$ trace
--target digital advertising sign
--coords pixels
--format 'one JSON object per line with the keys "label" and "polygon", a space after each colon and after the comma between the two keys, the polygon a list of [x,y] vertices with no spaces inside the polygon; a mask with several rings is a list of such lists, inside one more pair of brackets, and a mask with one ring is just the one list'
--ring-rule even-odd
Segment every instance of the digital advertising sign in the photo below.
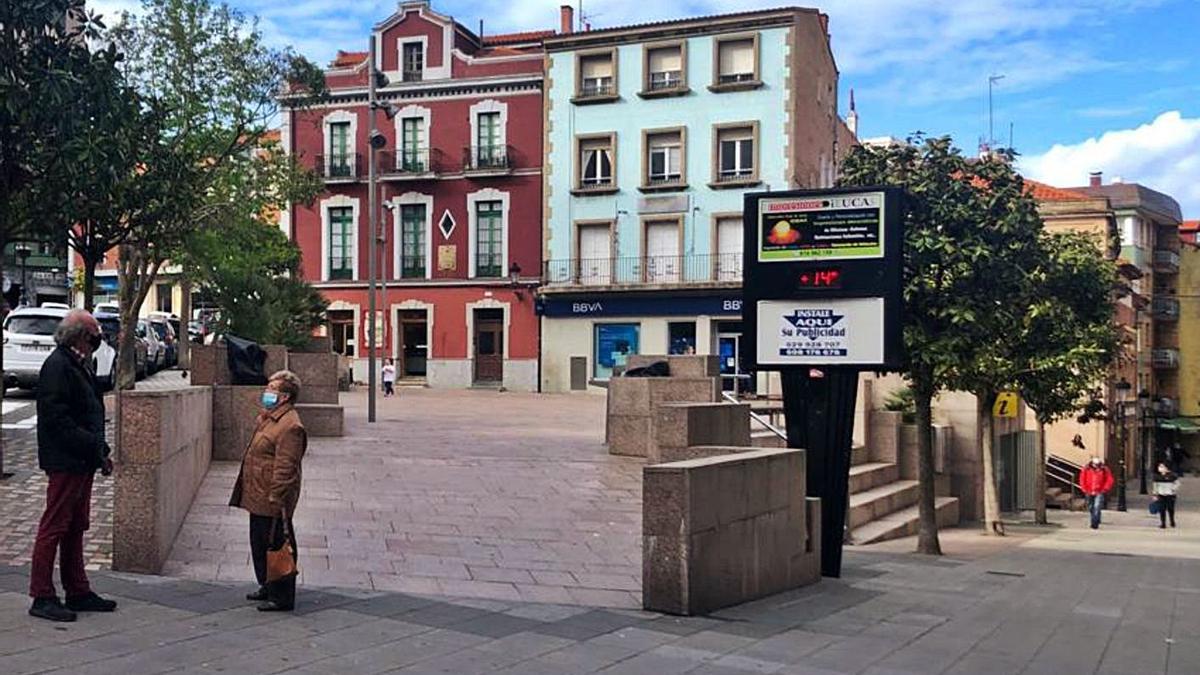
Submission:
{"label": "digital advertising sign", "polygon": [[899,367],[902,355],[902,301],[903,237],[900,206],[903,193],[895,188],[854,188],[746,194],[743,214],[745,236],[743,302],[744,335],[743,362],[758,370],[780,370],[791,366],[850,367],[862,370],[892,370]]}

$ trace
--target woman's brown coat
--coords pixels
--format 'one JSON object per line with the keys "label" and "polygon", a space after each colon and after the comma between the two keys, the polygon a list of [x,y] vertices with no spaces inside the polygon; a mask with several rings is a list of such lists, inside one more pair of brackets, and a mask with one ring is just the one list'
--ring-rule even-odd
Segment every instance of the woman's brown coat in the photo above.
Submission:
{"label": "woman's brown coat", "polygon": [[245,452],[239,474],[229,504],[246,510],[255,515],[270,517],[281,516],[281,506],[290,517],[294,513],[301,489],[301,461],[306,450],[307,436],[298,414],[290,402],[260,415],[257,428]]}

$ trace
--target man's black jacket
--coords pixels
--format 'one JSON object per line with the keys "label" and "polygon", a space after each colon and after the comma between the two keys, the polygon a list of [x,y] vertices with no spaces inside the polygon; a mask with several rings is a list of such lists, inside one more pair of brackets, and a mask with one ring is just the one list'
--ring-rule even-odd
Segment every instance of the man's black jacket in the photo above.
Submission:
{"label": "man's black jacket", "polygon": [[46,359],[41,369],[37,389],[37,428],[39,465],[43,471],[83,474],[91,473],[100,468],[109,451],[105,438],[105,414],[103,400],[93,375],[68,347],[58,346]]}

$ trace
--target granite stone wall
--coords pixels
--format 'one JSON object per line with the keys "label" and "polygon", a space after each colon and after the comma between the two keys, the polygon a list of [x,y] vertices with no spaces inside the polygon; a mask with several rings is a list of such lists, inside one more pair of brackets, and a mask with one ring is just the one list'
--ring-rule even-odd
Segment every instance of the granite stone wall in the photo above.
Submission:
{"label": "granite stone wall", "polygon": [[658,407],[663,404],[683,402],[714,403],[719,400],[720,392],[719,379],[714,377],[672,377],[663,378],[617,377],[612,378],[608,387],[606,437],[610,454],[644,457],[650,456],[654,443],[654,418]]}
{"label": "granite stone wall", "polygon": [[643,469],[643,603],[646,610],[685,615],[702,614],[813,583],[820,579],[820,500],[806,498],[805,452],[794,448],[750,451],[648,466]]}
{"label": "granite stone wall", "polygon": [[658,406],[653,421],[654,442],[649,449],[648,460],[653,463],[672,462],[697,457],[690,449],[695,446],[728,446],[746,448],[751,445],[750,432],[750,405],[727,403],[667,403]]}
{"label": "granite stone wall", "polygon": [[212,395],[209,387],[193,387],[172,390],[121,392],[118,414],[119,451],[115,468],[113,535],[113,565],[115,570],[155,574],[160,571],[209,466],[212,454]]}

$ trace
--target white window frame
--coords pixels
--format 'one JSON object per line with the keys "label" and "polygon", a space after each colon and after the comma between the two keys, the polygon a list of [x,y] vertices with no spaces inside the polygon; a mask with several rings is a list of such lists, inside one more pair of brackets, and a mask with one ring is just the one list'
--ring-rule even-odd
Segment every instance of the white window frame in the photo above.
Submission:
{"label": "white window frame", "polygon": [[330,281],[329,253],[330,249],[330,225],[329,208],[351,207],[353,233],[351,237],[351,258],[352,270],[351,281],[356,280],[359,267],[360,199],[343,195],[335,195],[320,201],[322,254],[321,263],[322,267],[321,280]]}
{"label": "white window frame", "polygon": [[425,235],[424,240],[425,272],[425,279],[432,279],[433,264],[432,245],[432,240],[434,232],[433,221],[434,196],[415,192],[408,192],[393,198],[390,202],[393,206],[392,210],[393,228],[393,266],[391,278],[395,280],[403,280],[401,275],[402,255],[402,218],[401,207],[405,205],[421,205],[425,207]]}
{"label": "white window frame", "polygon": [[[616,165],[615,148],[615,137],[610,135],[606,138],[601,136],[580,138],[577,142],[577,149],[579,166],[578,189],[601,189],[615,186]],[[591,151],[585,146],[596,141],[606,141],[602,149],[607,150],[609,156],[610,172],[607,182],[588,182],[586,172],[587,163],[584,153]],[[601,164],[598,160],[596,166],[599,172]]]}
{"label": "white window frame", "polygon": [[477,148],[479,129],[479,114],[484,113],[499,113],[499,120],[498,143],[499,147],[507,147],[508,104],[494,99],[485,99],[471,106],[469,111],[471,132],[470,141],[470,147]]}
{"label": "white window frame", "polygon": [[331,163],[331,129],[334,124],[349,122],[349,162],[351,170],[351,175],[357,175],[357,147],[356,143],[357,135],[357,115],[347,110],[336,110],[325,115],[323,119],[323,139],[324,173],[328,176]]}
{"label": "white window frame", "polygon": [[[750,180],[759,174],[756,166],[758,138],[752,125],[747,124],[744,128],[739,126],[731,126],[717,129],[717,149],[716,156],[717,164],[716,169],[718,178],[726,178],[726,180]],[[724,165],[722,151],[722,144],[728,141],[735,142],[735,161],[735,168],[737,175],[727,177],[723,176]],[[751,140],[751,148],[748,160],[748,168],[739,160],[747,160],[742,155],[742,142],[746,140]]]}
{"label": "white window frame", "polygon": [[403,79],[403,75],[405,71],[404,54],[404,50],[407,45],[416,44],[421,44],[422,60],[421,80],[406,81],[409,83],[424,81],[428,79],[427,74],[430,70],[428,59],[428,36],[415,36],[406,38],[397,41],[397,55],[398,53],[397,70],[401,76],[401,83],[406,83]]}
{"label": "white window frame", "polygon": [[502,249],[501,272],[502,276],[506,275],[510,265],[509,256],[510,193],[490,188],[486,188],[467,194],[466,199],[468,214],[468,236],[469,278],[477,278],[476,262],[477,218],[477,202],[496,201],[501,202],[501,245]]}
{"label": "white window frame", "polygon": [[[686,160],[684,135],[682,129],[674,130],[647,132],[646,141],[646,173],[644,180],[647,185],[656,185],[683,182],[684,178],[684,164]],[[666,175],[656,180],[653,174],[653,157],[656,151],[663,151]],[[669,159],[670,155],[669,149],[675,149],[677,156],[677,164],[673,179],[671,176]],[[660,140],[656,145],[656,137],[660,138],[674,135],[674,140],[663,144]]]}
{"label": "white window frame", "polygon": [[431,136],[431,127],[432,113],[430,109],[422,106],[414,105],[409,105],[400,109],[393,120],[396,141],[395,160],[395,168],[400,170],[402,163],[403,149],[402,145],[403,137],[403,123],[405,119],[421,118],[423,122],[423,131],[421,135],[422,148],[427,154],[426,159],[427,165],[432,163],[432,153],[430,140]]}

